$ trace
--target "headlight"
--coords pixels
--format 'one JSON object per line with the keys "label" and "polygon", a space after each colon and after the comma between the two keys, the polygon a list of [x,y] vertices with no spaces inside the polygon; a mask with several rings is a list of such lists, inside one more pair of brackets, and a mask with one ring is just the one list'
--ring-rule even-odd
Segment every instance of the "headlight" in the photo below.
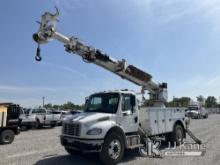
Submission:
{"label": "headlight", "polygon": [[98,135],[102,133],[102,129],[100,128],[94,128],[90,129],[87,133],[87,135]]}

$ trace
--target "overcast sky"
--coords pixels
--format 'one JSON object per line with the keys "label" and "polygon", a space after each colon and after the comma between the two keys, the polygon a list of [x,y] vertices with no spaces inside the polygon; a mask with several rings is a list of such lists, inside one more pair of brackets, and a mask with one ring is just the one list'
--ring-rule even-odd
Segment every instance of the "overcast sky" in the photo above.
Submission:
{"label": "overcast sky", "polygon": [[62,44],[56,41],[50,43],[42,46],[42,52],[43,60],[40,64],[34,60],[36,45],[32,39],[32,34],[38,30],[38,25],[35,21],[40,20],[41,15],[46,11],[55,12],[54,6],[57,5],[61,13],[57,30],[69,36],[74,36],[86,43],[102,50],[117,59],[126,59],[128,63],[141,68],[151,74],[156,81],[168,83],[169,100],[173,97],[188,96],[194,98],[200,94],[206,97],[212,95],[219,98],[220,94],[220,0],[111,0],[107,1],[99,0],[53,0],[55,1],[23,0],[18,1],[10,0],[0,1],[0,51],[0,102],[6,101],[10,101],[21,104],[24,106],[34,106],[42,103],[42,96],[46,97],[46,103],[60,104],[69,101],[80,104],[84,102],[84,98],[93,92],[111,89],[122,89],[127,88],[139,91],[140,87],[124,80],[107,71],[92,64],[86,64],[76,55],[66,53]]}

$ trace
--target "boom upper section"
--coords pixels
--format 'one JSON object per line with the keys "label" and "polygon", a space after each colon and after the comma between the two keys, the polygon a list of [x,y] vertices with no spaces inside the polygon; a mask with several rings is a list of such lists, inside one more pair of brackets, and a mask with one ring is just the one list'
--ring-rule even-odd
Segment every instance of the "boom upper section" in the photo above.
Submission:
{"label": "boom upper section", "polygon": [[124,59],[120,60],[117,60],[104,53],[98,49],[87,45],[81,42],[75,37],[68,37],[56,31],[56,25],[58,21],[59,11],[57,10],[56,14],[52,14],[46,11],[42,16],[41,22],[38,22],[40,25],[38,32],[33,35],[33,38],[38,44],[37,54],[35,58],[37,61],[41,61],[40,50],[40,44],[43,44],[55,39],[63,43],[67,52],[76,54],[82,57],[83,61],[93,63],[107,70],[108,70],[124,79],[134,83],[142,87],[142,94],[146,90],[148,90],[150,95],[150,99],[156,102],[165,102],[167,99],[167,83],[158,83],[152,80],[152,76],[148,73],[140,69],[135,66],[127,64],[127,63]]}

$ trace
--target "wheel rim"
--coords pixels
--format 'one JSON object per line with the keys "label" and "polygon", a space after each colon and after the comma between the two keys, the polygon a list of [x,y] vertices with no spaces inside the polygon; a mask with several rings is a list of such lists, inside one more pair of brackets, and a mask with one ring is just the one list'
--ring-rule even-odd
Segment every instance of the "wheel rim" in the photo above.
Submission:
{"label": "wheel rim", "polygon": [[183,139],[182,133],[182,129],[180,128],[177,129],[176,138],[178,143],[182,143],[182,137]]}
{"label": "wheel rim", "polygon": [[121,145],[119,140],[115,139],[109,144],[108,151],[109,157],[110,157],[115,160],[116,159],[120,156],[121,150]]}
{"label": "wheel rim", "polygon": [[6,133],[4,136],[4,142],[6,142],[7,143],[11,141],[11,137],[9,133]]}

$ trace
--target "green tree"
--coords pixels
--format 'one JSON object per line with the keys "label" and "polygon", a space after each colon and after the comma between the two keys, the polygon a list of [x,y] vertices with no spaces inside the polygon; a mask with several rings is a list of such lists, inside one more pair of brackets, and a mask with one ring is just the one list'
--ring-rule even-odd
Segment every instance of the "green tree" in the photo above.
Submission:
{"label": "green tree", "polygon": [[45,104],[44,107],[47,109],[52,109],[53,107],[51,103],[47,103],[49,104]]}
{"label": "green tree", "polygon": [[197,98],[197,102],[199,102],[203,104],[205,103],[205,98],[201,95],[200,95],[195,98]]}
{"label": "green tree", "polygon": [[190,103],[191,98],[189,97],[184,97],[178,98],[174,97],[172,101],[166,103],[166,106],[169,107],[188,107]]}
{"label": "green tree", "polygon": [[208,96],[206,100],[205,101],[206,108],[207,106],[208,108],[211,107],[216,107],[217,105],[217,99],[213,96]]}

